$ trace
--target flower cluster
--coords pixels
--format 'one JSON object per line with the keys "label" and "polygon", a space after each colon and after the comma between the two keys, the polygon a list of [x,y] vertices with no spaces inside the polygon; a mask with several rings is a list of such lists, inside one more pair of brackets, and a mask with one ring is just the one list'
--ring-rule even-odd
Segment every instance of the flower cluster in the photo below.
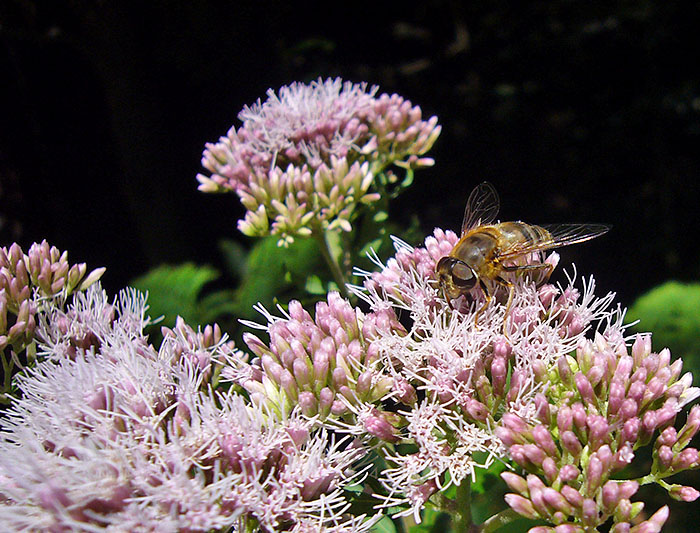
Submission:
{"label": "flower cluster", "polygon": [[252,404],[233,390],[214,392],[206,385],[212,362],[232,357],[232,346],[222,338],[216,326],[196,332],[180,320],[173,330],[167,330],[159,350],[149,344],[144,334],[145,298],[131,290],[112,303],[97,285],[77,295],[66,310],[57,305],[37,326],[37,337],[47,339],[40,347],[48,355],[16,380],[23,395],[6,413],[0,440],[0,522],[12,530],[91,531],[205,531],[231,529],[235,531],[320,531],[347,532],[368,530],[375,520],[349,516],[343,489],[364,474],[355,466],[365,451],[318,429],[315,421],[293,412],[284,417]]}
{"label": "flower cluster", "polygon": [[34,290],[44,299],[62,294],[67,295],[76,290],[83,290],[99,279],[104,271],[104,267],[88,273],[85,263],[73,265],[68,264],[67,252],[62,253],[45,241],[32,245],[26,255],[16,243],[7,248],[0,248],[0,350],[12,345],[17,353],[32,341],[36,324],[37,305],[33,302]]}
{"label": "flower cluster", "polygon": [[681,376],[682,360],[670,361],[670,351],[652,353],[650,336],[637,336],[630,353],[621,339],[607,339],[597,334],[595,341],[581,341],[574,357],[562,356],[549,374],[550,386],[541,393],[539,404],[542,408],[530,420],[510,413],[497,432],[513,460],[530,474],[525,478],[511,472],[501,474],[513,492],[505,497],[508,504],[519,513],[530,518],[547,519],[551,524],[593,529],[612,518],[614,532],[647,531],[645,523],[654,524],[658,529],[665,521],[669,511],[664,508],[647,521],[632,527],[633,521],[643,508],[643,503],[629,501],[641,484],[634,480],[620,481],[612,477],[633,461],[636,449],[654,440],[652,472],[641,483],[659,482],[677,499],[693,502],[700,494],[694,488],[665,484],[663,478],[700,465],[698,450],[687,447],[700,426],[700,407],[693,408],[684,427],[678,432],[673,426],[676,416],[684,405],[700,396],[700,389],[691,386],[692,376],[688,373]]}
{"label": "flower cluster", "polygon": [[[506,458],[506,448],[493,431],[510,412],[528,418],[535,415],[548,370],[562,356],[572,351],[594,321],[612,317],[615,313],[607,311],[613,296],[594,298],[592,280],[585,284],[582,293],[573,286],[573,279],[564,290],[548,284],[538,286],[533,280],[515,279],[515,295],[507,317],[505,306],[494,301],[475,319],[484,297],[478,287],[453,310],[438,291],[435,263],[449,253],[457,240],[455,233],[436,230],[423,247],[414,248],[396,240],[396,255],[378,272],[364,272],[367,281],[355,291],[376,311],[407,313],[413,326],[406,332],[384,331],[371,342],[381,364],[394,379],[393,398],[406,422],[401,434],[418,447],[414,453],[396,453],[387,457],[393,466],[383,472],[383,482],[388,492],[387,505],[408,504],[407,512],[417,513],[431,494],[451,483],[459,484],[474,476],[476,468],[486,467],[496,458]],[[476,460],[476,452],[487,452],[485,463]],[[557,256],[547,259],[556,265]],[[507,294],[495,298],[503,302]]]}
{"label": "flower cluster", "polygon": [[[377,201],[380,197],[377,191],[378,174],[391,164],[413,169],[431,165],[433,160],[422,157],[432,146],[440,132],[436,117],[424,121],[419,107],[397,95],[383,94],[376,98],[377,89],[336,79],[318,80],[309,84],[294,83],[279,90],[279,95],[269,89],[267,100],[245,108],[239,115],[242,125],[237,131],[234,127],[216,143],[207,144],[201,163],[212,175],[198,174],[199,188],[205,192],[236,191],[247,210],[245,218],[239,222],[239,229],[249,235],[279,234],[287,242],[295,235],[308,235],[312,224],[349,231],[356,206]],[[397,178],[383,177],[387,184]]]}
{"label": "flower cluster", "polygon": [[384,315],[373,314],[369,317],[353,307],[336,292],[331,292],[326,301],[317,303],[314,318],[296,301],[290,302],[286,318],[276,318],[267,313],[268,324],[265,328],[270,336],[268,345],[252,334],[245,334],[244,340],[250,349],[258,357],[237,380],[249,393],[254,402],[284,413],[290,412],[296,404],[308,416],[318,416],[322,420],[331,417],[337,418],[349,416],[353,407],[364,402],[373,405],[385,396],[392,387],[392,380],[377,369],[377,353],[372,348],[371,339],[377,337],[377,329],[392,329],[399,332],[403,329],[397,321],[387,322]]}

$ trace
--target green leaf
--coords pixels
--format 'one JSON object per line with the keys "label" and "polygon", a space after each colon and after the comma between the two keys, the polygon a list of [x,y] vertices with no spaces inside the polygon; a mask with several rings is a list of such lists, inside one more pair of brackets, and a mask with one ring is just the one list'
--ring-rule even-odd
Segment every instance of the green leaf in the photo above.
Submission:
{"label": "green leaf", "polygon": [[223,239],[218,242],[218,248],[222,255],[226,267],[226,271],[235,279],[241,279],[245,276],[247,268],[247,261],[248,251],[238,242],[228,239]]}
{"label": "green leaf", "polygon": [[396,533],[396,529],[392,521],[389,516],[384,516],[376,525],[372,527],[372,531],[376,533]]}
{"label": "green leaf", "polygon": [[305,287],[306,291],[311,294],[322,295],[326,294],[326,289],[323,284],[322,280],[316,275],[312,275],[307,278]]}
{"label": "green leaf", "polygon": [[675,356],[683,358],[685,370],[696,371],[700,370],[700,314],[700,283],[694,283],[686,284],[673,281],[669,281],[659,286],[654,288],[644,295],[637,299],[628,311],[626,319],[641,321],[635,327],[636,331],[643,332],[651,331],[654,350],[658,351],[667,346]]}
{"label": "green leaf", "polygon": [[248,254],[245,269],[245,274],[239,287],[235,292],[235,307],[237,316],[243,318],[257,318],[257,314],[252,308],[258,301],[270,309],[276,301],[285,302],[293,298],[302,299],[306,296],[305,290],[308,282],[313,287],[317,286],[315,281],[308,281],[311,273],[323,271],[324,263],[316,242],[308,238],[297,238],[287,247],[276,246],[278,239],[275,235],[259,239]]}
{"label": "green leaf", "polygon": [[189,262],[179,265],[162,265],[133,280],[130,285],[141,291],[149,293],[148,302],[150,316],[155,317],[164,316],[162,324],[172,328],[178,315],[191,325],[203,325],[220,315],[232,311],[231,300],[232,293],[225,291],[214,293],[200,300],[200,294],[206,284],[218,278],[220,274],[217,270],[210,266],[199,266]]}

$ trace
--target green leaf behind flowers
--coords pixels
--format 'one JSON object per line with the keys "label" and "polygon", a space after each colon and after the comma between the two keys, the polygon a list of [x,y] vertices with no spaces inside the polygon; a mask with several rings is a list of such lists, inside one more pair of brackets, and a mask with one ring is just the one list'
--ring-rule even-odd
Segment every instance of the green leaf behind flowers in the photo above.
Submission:
{"label": "green leaf behind flowers", "polygon": [[200,266],[189,262],[178,265],[162,265],[151,270],[131,282],[132,286],[141,291],[148,292],[149,314],[154,318],[162,316],[164,320],[160,324],[170,327],[174,326],[177,316],[181,316],[187,323],[194,326],[208,324],[222,316],[233,312],[232,298],[233,292],[229,290],[221,290],[200,296],[205,285],[219,278],[220,272],[208,265]]}
{"label": "green leaf behind flowers", "polygon": [[669,281],[654,288],[637,299],[629,309],[627,315],[627,319],[641,321],[635,327],[636,331],[645,332],[649,331],[653,332],[652,341],[655,350],[659,350],[667,346],[676,357],[683,357],[685,370],[700,371],[700,337],[698,333],[700,329],[700,283],[682,283],[674,281]]}

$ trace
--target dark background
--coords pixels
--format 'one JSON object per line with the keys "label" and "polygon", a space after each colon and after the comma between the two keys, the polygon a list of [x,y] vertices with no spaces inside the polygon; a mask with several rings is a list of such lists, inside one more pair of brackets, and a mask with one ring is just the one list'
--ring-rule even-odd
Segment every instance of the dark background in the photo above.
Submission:
{"label": "dark background", "polygon": [[221,261],[216,242],[226,236],[250,245],[234,226],[243,211],[235,195],[203,195],[195,189],[203,144],[224,135],[242,107],[286,83],[332,76],[379,85],[382,92],[398,92],[440,119],[444,130],[432,153],[437,165],[417,174],[415,184],[392,205],[392,216],[407,225],[416,212],[426,233],[436,226],[458,230],[467,194],[481,180],[493,181],[502,196],[501,218],[533,222],[605,222],[615,226],[606,237],[562,251],[564,266],[575,260],[580,273],[595,275],[601,291],[615,290],[624,306],[647,289],[667,279],[693,280],[700,277],[700,252],[697,245],[700,160],[700,58],[697,53],[700,7],[676,1],[602,2],[457,2],[432,0],[416,3],[353,2],[344,10],[330,4],[291,2],[34,1],[4,0],[0,5],[0,234],[3,246],[15,240],[25,245],[44,238],[91,267],[108,266],[104,284],[113,292],[152,266],[189,260],[215,264]]}

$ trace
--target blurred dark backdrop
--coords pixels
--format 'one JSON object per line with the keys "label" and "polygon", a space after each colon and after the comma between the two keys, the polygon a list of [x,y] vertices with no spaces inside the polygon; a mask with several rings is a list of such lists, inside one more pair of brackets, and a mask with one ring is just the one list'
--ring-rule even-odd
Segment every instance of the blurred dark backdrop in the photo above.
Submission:
{"label": "blurred dark backdrop", "polygon": [[489,179],[502,195],[501,218],[534,222],[608,222],[615,227],[606,237],[563,251],[563,265],[575,261],[581,273],[594,274],[602,291],[615,289],[626,306],[641,292],[666,279],[694,280],[700,277],[698,230],[700,155],[700,58],[697,51],[700,7],[687,2],[618,1],[589,3],[557,0],[518,3],[432,0],[416,3],[351,2],[347,8],[308,2],[155,1],[5,0],[0,5],[0,233],[3,245],[15,240],[25,245],[44,238],[92,267],[108,266],[105,284],[114,291],[153,265],[189,260],[218,264],[217,241],[224,236],[246,242],[234,227],[243,210],[235,197],[198,194],[195,179],[204,143],[226,133],[242,106],[291,81],[333,76],[380,85],[380,91],[397,92],[421,106],[425,115],[438,115],[444,130],[434,149],[435,167],[417,174],[415,185],[392,206],[392,215],[407,224],[416,212],[426,233],[436,226],[459,229],[465,198],[476,183]]}

